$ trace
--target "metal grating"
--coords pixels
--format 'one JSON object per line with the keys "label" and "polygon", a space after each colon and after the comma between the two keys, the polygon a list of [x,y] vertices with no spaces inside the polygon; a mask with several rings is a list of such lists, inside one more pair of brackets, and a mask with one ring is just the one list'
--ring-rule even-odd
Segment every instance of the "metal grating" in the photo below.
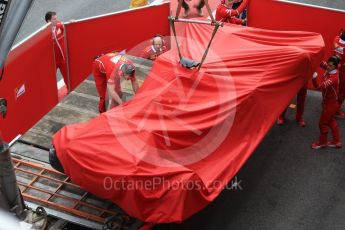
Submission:
{"label": "metal grating", "polygon": [[[13,162],[19,187],[25,200],[40,204],[43,206],[61,211],[65,213],[80,217],[100,223],[105,224],[110,217],[117,216],[117,217],[121,216],[121,226],[126,222],[129,224],[136,221],[122,212],[120,208],[119,208],[109,201],[103,200],[85,191],[81,188],[70,181],[69,177],[61,173],[38,164],[17,159],[13,159]],[[122,229],[131,229],[126,227]]]}

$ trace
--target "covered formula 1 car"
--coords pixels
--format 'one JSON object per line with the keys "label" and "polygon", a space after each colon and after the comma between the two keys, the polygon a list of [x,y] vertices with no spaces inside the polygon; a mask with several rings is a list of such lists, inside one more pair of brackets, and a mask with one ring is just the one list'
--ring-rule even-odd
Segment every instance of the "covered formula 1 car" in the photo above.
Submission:
{"label": "covered formula 1 car", "polygon": [[[230,25],[225,25],[216,35],[206,59],[200,70],[183,68],[180,64],[177,50],[173,49],[160,56],[155,62],[146,80],[133,99],[85,123],[70,125],[63,128],[53,137],[53,144],[64,171],[74,182],[87,190],[103,198],[111,200],[132,216],[147,222],[160,223],[182,221],[200,210],[215,199],[250,156],[278,117],[301,87],[308,81],[313,70],[322,58],[324,43],[321,35],[309,32],[273,31]],[[186,29],[186,37],[181,45],[181,51],[184,57],[195,60],[200,60],[212,34],[213,28],[203,24],[187,24]]]}

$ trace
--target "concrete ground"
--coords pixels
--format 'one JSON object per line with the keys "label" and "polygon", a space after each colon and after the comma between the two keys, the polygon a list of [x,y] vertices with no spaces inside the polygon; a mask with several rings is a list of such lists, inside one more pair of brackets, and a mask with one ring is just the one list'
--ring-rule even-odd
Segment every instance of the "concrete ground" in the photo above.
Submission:
{"label": "concrete ground", "polygon": [[113,0],[49,0],[34,0],[30,10],[27,15],[21,28],[16,40],[17,42],[21,40],[44,25],[45,23],[44,16],[47,11],[53,11],[57,12],[58,18],[63,21],[68,21],[72,19],[79,19],[118,11],[128,9],[129,4],[131,0],[117,0],[115,5]]}
{"label": "concrete ground", "polygon": [[288,0],[292,2],[297,2],[302,3],[309,4],[313,5],[326,7],[338,9],[345,9],[345,4],[344,0],[310,0]]}
{"label": "concrete ground", "polygon": [[[154,228],[160,230],[167,229],[181,230],[188,229],[214,229],[249,230],[256,229],[275,230],[280,229],[341,230],[345,228],[345,149],[330,149],[312,150],[309,145],[317,139],[319,134],[318,121],[321,109],[321,95],[316,92],[308,92],[305,116],[307,127],[301,128],[293,121],[295,110],[289,109],[286,116],[288,120],[284,126],[280,127],[274,125],[258,148],[237,175],[238,186],[230,190],[224,190],[218,198],[202,211],[180,224],[159,225]],[[124,9],[128,7],[129,0],[43,0],[36,0],[19,35],[18,40],[26,36],[44,24],[43,15],[48,9],[57,11],[61,19],[66,21]],[[341,9],[345,10],[344,0],[293,0],[295,1]],[[345,144],[345,120],[338,120],[343,142]]]}

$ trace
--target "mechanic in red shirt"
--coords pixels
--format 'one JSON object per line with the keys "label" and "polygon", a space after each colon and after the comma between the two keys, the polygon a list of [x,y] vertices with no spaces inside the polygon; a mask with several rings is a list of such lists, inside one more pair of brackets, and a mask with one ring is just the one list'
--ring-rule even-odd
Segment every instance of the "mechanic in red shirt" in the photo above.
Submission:
{"label": "mechanic in red shirt", "polygon": [[165,52],[166,52],[166,48],[164,40],[162,36],[158,34],[154,36],[151,41],[151,45],[147,47],[141,52],[140,57],[154,61],[157,57]]}
{"label": "mechanic in red shirt", "polygon": [[96,86],[100,99],[98,108],[100,113],[106,112],[106,96],[107,92],[110,102],[108,108],[112,108],[123,103],[122,98],[121,80],[131,80],[132,86],[134,93],[138,92],[139,86],[136,80],[135,73],[135,68],[132,61],[123,55],[118,53],[108,53],[100,56],[95,59],[92,66],[92,71],[95,81]]}
{"label": "mechanic in red shirt", "polygon": [[[337,56],[333,56],[329,58],[327,63],[325,62],[321,63],[321,67],[326,70],[322,77],[318,77],[316,71],[313,75],[312,81],[315,88],[321,90],[323,98],[322,105],[322,111],[319,122],[320,136],[318,141],[314,142],[311,146],[313,149],[317,149],[325,147],[330,147],[341,148],[342,144],[340,140],[340,137],[338,125],[336,121],[335,116],[340,107],[338,99],[339,95],[339,75],[337,67],[339,63]],[[333,137],[333,141],[327,141],[327,137],[329,128],[331,129]]]}
{"label": "mechanic in red shirt", "polygon": [[[241,13],[240,10],[242,10],[243,11],[245,7],[244,6],[243,10],[241,6],[237,9],[233,9],[233,5],[236,3],[240,2],[240,0],[221,0],[221,2],[218,6],[216,12],[216,21],[225,22],[236,24],[244,24],[246,23],[246,19],[241,19],[236,17]],[[243,6],[247,5],[244,3],[243,3],[242,2]]]}
{"label": "mechanic in red shirt", "polygon": [[[249,0],[237,0],[235,1],[234,2],[234,3],[232,7],[232,9],[237,10],[239,16],[241,16],[242,13],[245,13],[245,11],[248,5]],[[245,17],[239,17],[242,18],[246,18],[246,16],[247,15],[242,15],[245,16]]]}
{"label": "mechanic in red shirt", "polygon": [[[339,74],[339,99],[340,107],[341,107],[344,101],[345,97],[345,31],[342,31],[339,36],[336,36],[334,40],[334,55],[338,57],[340,63]],[[339,110],[336,115],[336,117],[341,118],[345,118],[345,112],[341,112],[341,110]]]}
{"label": "mechanic in red shirt", "polygon": [[68,84],[67,72],[66,59],[65,48],[64,35],[65,27],[64,29],[64,24],[60,21],[59,21],[55,12],[50,11],[45,14],[45,20],[47,23],[51,23],[52,34],[53,40],[54,49],[55,57],[56,69],[59,69],[63,77],[66,86],[69,87]]}

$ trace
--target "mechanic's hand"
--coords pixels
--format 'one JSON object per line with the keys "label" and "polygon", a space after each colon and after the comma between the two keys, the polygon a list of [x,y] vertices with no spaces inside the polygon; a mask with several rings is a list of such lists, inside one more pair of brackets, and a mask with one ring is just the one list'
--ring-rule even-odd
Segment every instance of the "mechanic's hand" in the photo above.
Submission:
{"label": "mechanic's hand", "polygon": [[312,76],[313,79],[316,79],[318,77],[318,73],[316,72],[314,72]]}

